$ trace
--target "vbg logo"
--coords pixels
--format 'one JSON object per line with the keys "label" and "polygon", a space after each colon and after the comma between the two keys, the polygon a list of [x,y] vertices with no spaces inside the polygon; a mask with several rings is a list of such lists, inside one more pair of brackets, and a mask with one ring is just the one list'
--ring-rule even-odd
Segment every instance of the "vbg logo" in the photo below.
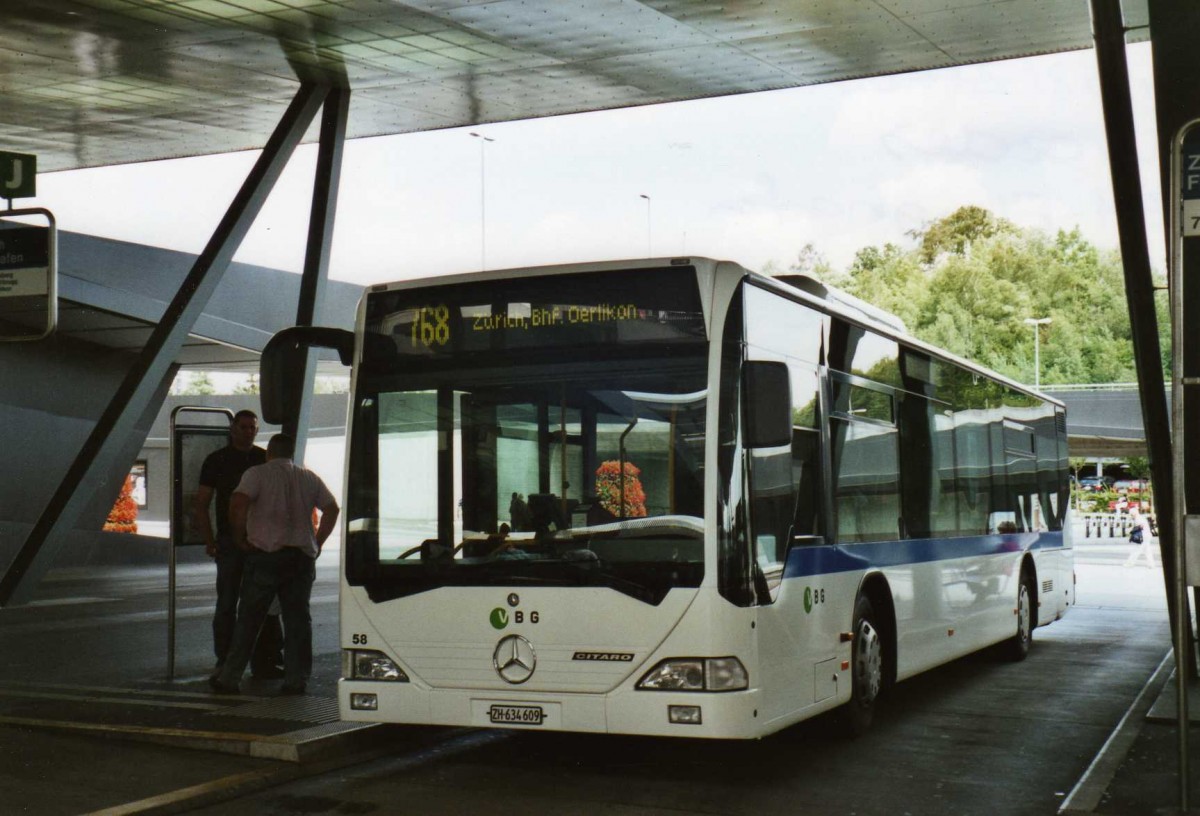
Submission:
{"label": "vbg logo", "polygon": [[825,603],[825,590],[822,588],[815,589],[811,587],[806,587],[804,593],[804,608],[806,613],[810,613],[815,605]]}
{"label": "vbg logo", "polygon": [[502,607],[495,607],[490,614],[490,622],[493,627],[498,630],[506,628],[509,622],[509,614],[507,610]]}

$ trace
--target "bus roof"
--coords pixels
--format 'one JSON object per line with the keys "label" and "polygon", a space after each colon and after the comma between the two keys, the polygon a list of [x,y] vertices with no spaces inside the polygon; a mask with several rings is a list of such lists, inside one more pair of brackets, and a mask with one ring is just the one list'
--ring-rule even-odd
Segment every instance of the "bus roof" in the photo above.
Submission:
{"label": "bus roof", "polygon": [[684,266],[706,267],[718,274],[734,274],[751,279],[768,288],[819,308],[827,313],[849,321],[1003,384],[1016,390],[1061,408],[1065,407],[1061,401],[981,365],[913,337],[901,319],[856,297],[808,276],[791,274],[773,277],[752,271],[737,263],[698,256],[682,257],[638,258],[480,271],[422,278],[368,286],[364,296],[379,292],[493,280],[498,281],[527,277]]}
{"label": "bus roof", "polygon": [[977,363],[913,337],[901,319],[860,299],[806,276],[796,275],[772,277],[750,272],[749,276],[775,290],[800,295],[801,300],[818,304],[829,313],[871,329],[883,335],[966,369],[976,372],[1020,392],[1065,409],[1064,403],[1057,399]]}

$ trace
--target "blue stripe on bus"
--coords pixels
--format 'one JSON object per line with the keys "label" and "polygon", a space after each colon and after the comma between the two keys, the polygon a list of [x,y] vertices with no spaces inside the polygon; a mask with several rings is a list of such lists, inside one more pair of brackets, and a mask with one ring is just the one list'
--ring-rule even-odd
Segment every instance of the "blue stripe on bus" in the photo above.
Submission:
{"label": "blue stripe on bus", "polygon": [[1060,549],[1064,547],[1063,532],[1012,534],[964,537],[897,540],[874,542],[792,547],[785,564],[783,578],[790,578],[868,569],[874,567],[888,567],[953,559],[1022,552],[1038,549]]}

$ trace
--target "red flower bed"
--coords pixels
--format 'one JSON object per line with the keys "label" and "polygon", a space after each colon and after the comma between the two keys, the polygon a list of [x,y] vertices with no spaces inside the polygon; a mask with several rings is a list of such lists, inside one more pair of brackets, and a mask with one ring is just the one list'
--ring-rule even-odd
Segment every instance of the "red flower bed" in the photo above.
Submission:
{"label": "red flower bed", "polygon": [[611,460],[603,463],[597,468],[595,490],[601,506],[615,517],[636,518],[644,517],[648,514],[645,505],[646,497],[639,477],[641,470],[627,461],[624,466],[624,513],[621,512],[621,469],[619,461]]}

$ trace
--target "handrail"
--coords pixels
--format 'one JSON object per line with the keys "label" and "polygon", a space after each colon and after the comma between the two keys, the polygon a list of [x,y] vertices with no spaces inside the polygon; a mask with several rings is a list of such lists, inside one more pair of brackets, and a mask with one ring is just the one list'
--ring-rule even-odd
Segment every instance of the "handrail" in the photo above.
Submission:
{"label": "handrail", "polygon": [[1063,384],[1042,384],[1042,390],[1047,392],[1102,391],[1121,391],[1128,390],[1137,391],[1139,387],[1135,381],[1130,383]]}

